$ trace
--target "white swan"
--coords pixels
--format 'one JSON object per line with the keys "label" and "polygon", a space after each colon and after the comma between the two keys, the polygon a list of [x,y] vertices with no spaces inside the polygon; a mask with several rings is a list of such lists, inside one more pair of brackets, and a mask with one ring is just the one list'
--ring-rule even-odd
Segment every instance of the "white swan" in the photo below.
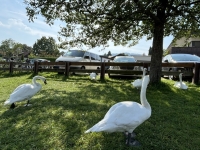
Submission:
{"label": "white swan", "polygon": [[145,75],[147,71],[146,67],[145,69],[144,67],[143,72],[142,79],[137,79],[133,82],[131,82],[132,85],[137,88],[141,88],[142,84],[142,80]]}
{"label": "white swan", "polygon": [[92,80],[96,80],[96,73],[92,72],[91,74],[90,72],[90,77]]}
{"label": "white swan", "polygon": [[182,81],[182,74],[184,73],[180,73],[179,76],[179,82],[175,82],[174,86],[181,89],[188,89],[188,86],[183,82]]}
{"label": "white swan", "polygon": [[126,143],[127,145],[132,146],[136,146],[140,143],[132,138],[134,137],[131,137],[132,133],[134,130],[136,128],[151,116],[151,107],[146,98],[146,89],[150,79],[149,80],[149,75],[145,75],[147,76],[144,76],[141,90],[140,94],[140,98],[141,104],[136,102],[128,101],[121,102],[117,103],[111,107],[102,120],[86,131],[85,132],[85,133],[94,132],[102,132],[100,131],[109,132],[128,132],[128,137]]}
{"label": "white swan", "polygon": [[34,84],[23,84],[17,87],[11,94],[8,100],[5,101],[4,105],[6,105],[11,104],[10,108],[14,109],[15,108],[15,104],[13,103],[17,102],[22,101],[27,99],[28,100],[26,106],[30,105],[29,104],[29,101],[31,97],[35,95],[38,91],[40,91],[42,87],[41,84],[37,83],[36,80],[36,79],[40,79],[41,80],[46,84],[47,84],[46,81],[45,77],[39,76],[35,76],[34,78],[33,76],[32,83]]}

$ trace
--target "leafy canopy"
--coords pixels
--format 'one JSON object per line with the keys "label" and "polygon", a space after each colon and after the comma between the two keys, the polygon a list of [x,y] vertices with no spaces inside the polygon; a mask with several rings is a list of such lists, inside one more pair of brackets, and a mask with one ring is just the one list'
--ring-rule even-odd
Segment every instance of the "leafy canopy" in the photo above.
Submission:
{"label": "leafy canopy", "polygon": [[61,29],[60,35],[66,38],[65,44],[69,44],[76,46],[78,42],[80,45],[84,44],[93,47],[102,45],[106,45],[109,40],[113,41],[117,45],[119,44],[133,46],[142,36],[147,36],[147,39],[151,39],[153,36],[154,25],[155,21],[162,21],[165,25],[164,36],[173,35],[179,37],[186,34],[191,34],[185,30],[198,30],[200,17],[199,15],[200,5],[198,4],[200,1],[190,0],[142,0],[119,0],[115,1],[111,0],[55,0],[51,1],[47,0],[25,0],[27,7],[27,13],[31,22],[35,19],[37,14],[43,15],[46,19],[46,23],[53,24],[54,19],[59,19],[65,22],[66,26]]}
{"label": "leafy canopy", "polygon": [[63,45],[78,46],[84,45],[92,47],[102,46],[108,46],[108,41],[113,41],[115,45],[126,45],[130,46],[135,45],[144,35],[149,39],[153,38],[152,49],[152,54],[150,68],[150,83],[157,83],[161,81],[161,65],[163,53],[163,39],[165,36],[172,35],[177,38],[184,36],[188,37],[193,36],[198,36],[200,32],[199,30],[200,22],[200,0],[127,0],[52,0],[25,0],[27,7],[27,15],[29,16],[29,20],[33,21],[38,14],[40,14],[46,18],[46,22],[52,25],[55,19],[59,19],[67,24],[66,26],[61,28],[60,33],[61,37],[65,37]]}

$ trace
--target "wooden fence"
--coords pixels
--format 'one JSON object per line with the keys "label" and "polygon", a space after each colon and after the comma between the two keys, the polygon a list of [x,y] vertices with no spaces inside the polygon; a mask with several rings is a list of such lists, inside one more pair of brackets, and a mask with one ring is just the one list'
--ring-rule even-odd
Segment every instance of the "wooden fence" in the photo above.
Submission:
{"label": "wooden fence", "polygon": [[[15,71],[30,71],[36,74],[40,71],[45,72],[63,72],[65,76],[69,76],[70,72],[91,73],[91,72],[100,73],[100,79],[104,79],[106,73],[107,74],[119,74],[136,75],[140,75],[142,74],[142,70],[105,70],[106,66],[137,66],[141,67],[148,68],[148,72],[150,67],[150,63],[123,63],[103,62],[36,62],[33,64],[24,63],[12,62],[0,62],[0,72],[1,70],[6,71],[10,71],[8,72],[12,73]],[[184,76],[188,76],[192,77],[192,82],[196,84],[199,82],[199,75],[200,63],[162,63],[162,67],[184,67],[191,68],[188,70],[181,73],[184,73]],[[100,69],[74,69],[69,67],[73,65],[74,66],[97,66],[95,67]],[[180,73],[180,71],[162,71],[162,75],[169,75],[178,76]],[[62,66],[63,69],[56,68],[55,66]]]}

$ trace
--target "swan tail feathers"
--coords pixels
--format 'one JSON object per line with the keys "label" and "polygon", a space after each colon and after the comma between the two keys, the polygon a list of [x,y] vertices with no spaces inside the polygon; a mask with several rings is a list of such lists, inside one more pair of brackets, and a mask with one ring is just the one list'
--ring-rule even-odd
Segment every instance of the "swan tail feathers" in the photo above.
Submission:
{"label": "swan tail feathers", "polygon": [[85,133],[94,132],[100,132],[104,130],[102,130],[103,128],[100,123],[98,123],[86,131],[85,132]]}
{"label": "swan tail feathers", "polygon": [[94,127],[91,128],[86,131],[84,132],[86,133],[95,132],[99,132],[103,131],[96,128],[92,128]]}
{"label": "swan tail feathers", "polygon": [[87,133],[88,133],[92,131],[88,130],[86,131],[84,132]]}
{"label": "swan tail feathers", "polygon": [[9,99],[5,101],[4,104],[5,105],[11,104],[11,103],[10,99]]}

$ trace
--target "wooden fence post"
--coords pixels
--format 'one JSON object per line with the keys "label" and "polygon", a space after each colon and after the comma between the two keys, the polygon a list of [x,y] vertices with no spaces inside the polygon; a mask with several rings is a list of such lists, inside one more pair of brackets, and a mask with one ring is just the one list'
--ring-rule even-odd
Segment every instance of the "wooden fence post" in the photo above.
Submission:
{"label": "wooden fence post", "polygon": [[100,79],[103,80],[105,79],[105,62],[102,62],[101,64],[101,68]]}
{"label": "wooden fence post", "polygon": [[38,62],[36,60],[34,63],[34,74],[38,74]]}
{"label": "wooden fence post", "polygon": [[193,74],[192,83],[197,84],[198,84],[199,80],[199,73],[200,63],[194,63]]}
{"label": "wooden fence post", "polygon": [[69,69],[70,67],[69,62],[65,62],[65,76],[67,76],[68,78],[69,74]]}
{"label": "wooden fence post", "polygon": [[13,67],[14,63],[12,62],[10,62],[9,71],[11,75],[13,72]]}

